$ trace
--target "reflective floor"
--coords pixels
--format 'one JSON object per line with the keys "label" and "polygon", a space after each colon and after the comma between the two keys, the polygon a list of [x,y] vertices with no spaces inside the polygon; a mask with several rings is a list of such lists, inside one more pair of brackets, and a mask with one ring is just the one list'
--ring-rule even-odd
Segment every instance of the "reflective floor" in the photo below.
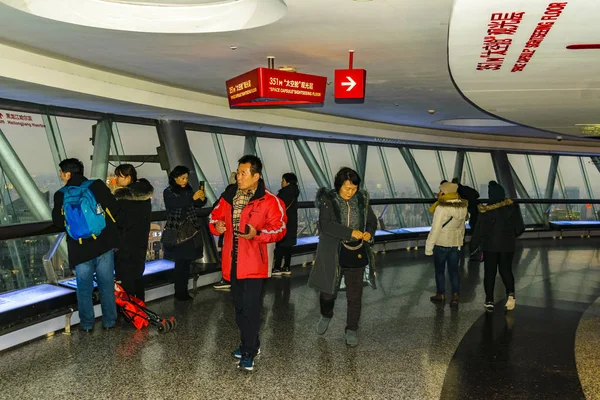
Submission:
{"label": "reflective floor", "polygon": [[498,277],[496,289],[497,311],[489,316],[483,312],[483,266],[473,262],[462,266],[461,304],[457,311],[431,304],[428,297],[435,291],[431,259],[418,252],[393,252],[379,255],[379,290],[365,288],[359,347],[348,349],[343,340],[346,306],[343,292],[339,297],[334,318],[327,333],[320,337],[314,332],[319,316],[317,295],[305,286],[308,269],[294,268],[292,278],[274,278],[268,281],[263,302],[262,353],[257,359],[254,374],[239,372],[229,354],[239,342],[229,293],[200,288],[191,304],[175,303],[170,299],[153,302],[149,307],[166,316],[174,315],[178,321],[176,331],[161,335],[153,328],[137,331],[123,323],[113,331],[97,329],[90,335],[76,332],[71,337],[60,334],[0,354],[0,397],[26,399],[92,398],[99,399],[349,399],[599,399],[600,333],[600,264],[597,239],[557,241],[525,241],[517,256],[517,309],[508,315],[503,312],[504,289]]}

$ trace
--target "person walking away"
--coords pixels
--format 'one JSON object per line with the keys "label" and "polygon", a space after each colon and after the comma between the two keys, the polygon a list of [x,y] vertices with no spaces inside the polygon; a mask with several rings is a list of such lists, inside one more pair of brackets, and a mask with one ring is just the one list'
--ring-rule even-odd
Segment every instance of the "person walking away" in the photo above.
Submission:
{"label": "person walking away", "polygon": [[144,178],[138,179],[135,167],[130,164],[121,164],[115,168],[117,188],[114,193],[119,205],[120,212],[117,224],[120,233],[121,243],[119,250],[115,255],[115,277],[121,284],[126,293],[133,295],[145,302],[145,289],[143,280],[151,221],[152,206],[151,201],[155,188]]}
{"label": "person walking away", "polygon": [[525,228],[521,212],[519,206],[506,197],[504,188],[495,181],[490,181],[488,186],[489,196],[489,204],[479,206],[480,217],[471,240],[474,246],[479,246],[484,253],[484,284],[486,299],[483,307],[491,313],[494,309],[494,289],[496,275],[498,271],[505,286],[507,299],[505,305],[506,310],[514,310],[516,303],[514,277],[512,267],[517,238],[524,232]]}
{"label": "person walking away", "polygon": [[459,263],[460,251],[463,244],[465,229],[465,222],[468,211],[468,202],[460,197],[457,192],[458,185],[446,182],[440,185],[441,196],[438,201],[438,205],[435,209],[431,230],[426,241],[425,255],[434,256],[434,261],[436,288],[436,294],[429,299],[434,302],[445,302],[445,272],[447,267],[451,283],[452,295],[450,307],[458,307],[460,288]]}
{"label": "person walking away", "polygon": [[[298,180],[295,174],[291,173],[287,173],[282,176],[281,188],[277,195],[285,204],[287,219],[287,232],[284,238],[277,243],[274,251],[275,258],[272,276],[291,275],[291,260],[293,248],[296,244],[297,238],[298,216],[298,199],[300,192],[298,185]],[[285,264],[281,265],[284,260]]]}
{"label": "person walking away", "polygon": [[238,368],[247,371],[253,371],[255,358],[260,352],[259,330],[260,326],[261,293],[264,281],[269,276],[269,261],[267,251],[267,243],[274,243],[285,237],[287,220],[284,203],[277,196],[266,190],[264,182],[261,177],[262,171],[262,161],[254,155],[246,155],[238,160],[237,184],[229,186],[214,206],[209,218],[209,226],[212,233],[218,236],[224,235],[222,258],[223,279],[230,281],[237,325],[240,331],[241,345],[231,353],[234,358],[239,359]]}
{"label": "person walking away", "polygon": [[[480,197],[480,193],[475,189],[471,187],[460,184],[459,178],[453,178],[452,183],[458,184],[458,188],[457,192],[460,197],[468,202],[468,209],[469,215],[468,219],[471,232],[473,232],[477,223],[478,218],[479,214],[478,207],[478,200]],[[469,247],[470,260],[475,261],[480,261],[480,252],[478,252],[476,247],[473,247],[471,243]]]}
{"label": "person walking away", "polygon": [[79,159],[71,158],[60,161],[60,179],[66,185],[54,194],[54,207],[52,211],[52,217],[54,225],[66,228],[69,265],[75,270],[77,286],[76,290],[81,331],[90,333],[93,329],[95,318],[92,295],[95,273],[100,295],[103,328],[108,329],[114,328],[117,316],[114,288],[114,251],[119,245],[119,235],[115,218],[118,213],[118,203],[103,180],[88,180],[84,175],[84,165]]}
{"label": "person walking away", "polygon": [[190,169],[185,166],[176,166],[169,175],[169,185],[163,192],[164,202],[167,213],[167,220],[162,238],[165,249],[165,258],[175,260],[174,299],[181,301],[188,301],[192,299],[188,292],[188,286],[191,262],[203,257],[203,246],[200,231],[200,223],[195,210],[203,207],[207,202],[203,188],[194,191],[188,182]]}
{"label": "person walking away", "polygon": [[320,307],[321,317],[316,328],[317,334],[322,335],[326,332],[333,317],[333,310],[343,275],[346,284],[347,308],[345,340],[347,346],[354,347],[359,344],[358,331],[362,305],[363,281],[365,269],[369,265],[369,281],[375,288],[375,266],[373,253],[371,249],[377,227],[377,219],[369,203],[369,197],[366,191],[358,189],[361,179],[357,172],[344,166],[334,177],[334,191],[323,187],[317,191],[316,205],[319,210],[319,240],[314,264],[309,277],[308,286],[320,291]]}

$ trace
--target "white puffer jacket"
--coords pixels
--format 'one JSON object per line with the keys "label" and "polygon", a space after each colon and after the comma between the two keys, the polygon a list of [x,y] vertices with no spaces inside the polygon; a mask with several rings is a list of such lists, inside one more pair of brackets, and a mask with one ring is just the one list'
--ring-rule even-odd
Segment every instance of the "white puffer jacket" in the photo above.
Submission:
{"label": "white puffer jacket", "polygon": [[439,203],[435,209],[431,230],[427,238],[425,251],[426,255],[433,255],[434,246],[449,247],[462,247],[464,238],[465,228],[465,222],[468,212],[467,210],[468,202],[460,198],[444,199],[445,195],[440,198]]}

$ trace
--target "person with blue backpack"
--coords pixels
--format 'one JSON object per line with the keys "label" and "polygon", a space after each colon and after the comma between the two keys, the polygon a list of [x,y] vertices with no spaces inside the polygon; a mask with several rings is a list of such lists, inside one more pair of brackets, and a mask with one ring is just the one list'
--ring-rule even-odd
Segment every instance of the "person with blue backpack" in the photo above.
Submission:
{"label": "person with blue backpack", "polygon": [[119,236],[115,218],[118,208],[116,199],[102,180],[88,180],[84,175],[84,164],[79,159],[71,158],[59,162],[60,178],[66,185],[54,194],[54,207],[52,212],[53,224],[64,227],[67,233],[67,241],[69,264],[76,274],[78,306],[81,330],[90,333],[93,329],[95,318],[92,296],[95,274],[100,294],[103,327],[108,330],[114,327],[117,317],[114,289],[114,249],[119,248]]}

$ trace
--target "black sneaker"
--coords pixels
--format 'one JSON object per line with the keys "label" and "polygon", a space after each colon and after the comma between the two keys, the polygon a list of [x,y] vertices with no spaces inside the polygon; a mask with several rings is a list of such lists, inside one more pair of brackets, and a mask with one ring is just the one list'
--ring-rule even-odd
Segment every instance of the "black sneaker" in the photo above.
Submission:
{"label": "black sneaker", "polygon": [[231,288],[231,284],[230,282],[223,279],[221,279],[221,281],[214,284],[213,287],[214,289],[219,290],[229,289]]}
{"label": "black sneaker", "polygon": [[275,277],[281,276],[283,273],[283,271],[282,270],[278,268],[274,268],[271,275]]}
{"label": "black sneaker", "polygon": [[291,275],[291,271],[290,267],[285,267],[283,268],[282,269],[282,275],[289,276]]}

